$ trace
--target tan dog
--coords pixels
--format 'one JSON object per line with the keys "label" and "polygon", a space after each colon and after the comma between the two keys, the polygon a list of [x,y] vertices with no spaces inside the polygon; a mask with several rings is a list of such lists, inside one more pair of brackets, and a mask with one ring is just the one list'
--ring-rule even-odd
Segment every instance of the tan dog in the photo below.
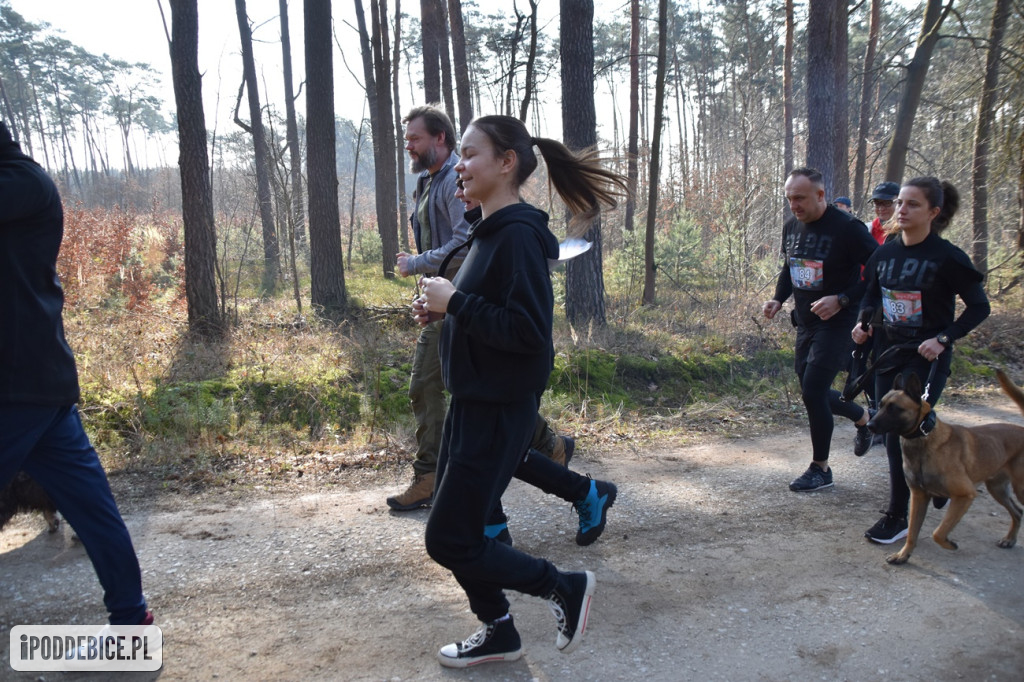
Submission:
{"label": "tan dog", "polygon": [[[883,397],[877,414],[867,424],[874,433],[899,433],[902,450],[904,472],[911,494],[907,537],[903,549],[885,559],[892,564],[903,564],[908,560],[916,545],[930,499],[937,497],[949,497],[949,506],[942,521],[932,534],[933,540],[943,548],[954,550],[959,546],[948,537],[975,499],[977,483],[983,482],[994,499],[1007,509],[1011,517],[1011,527],[1006,536],[998,542],[998,547],[1009,548],[1015,546],[1023,512],[1012,496],[1024,504],[1024,427],[999,423],[968,427],[946,423],[934,417],[934,427],[924,436],[920,427],[929,415],[932,407],[921,398],[922,388],[917,375],[911,374],[905,381],[902,375],[895,380],[892,390]],[[997,376],[1003,390],[1024,413],[1024,393],[998,369]]]}

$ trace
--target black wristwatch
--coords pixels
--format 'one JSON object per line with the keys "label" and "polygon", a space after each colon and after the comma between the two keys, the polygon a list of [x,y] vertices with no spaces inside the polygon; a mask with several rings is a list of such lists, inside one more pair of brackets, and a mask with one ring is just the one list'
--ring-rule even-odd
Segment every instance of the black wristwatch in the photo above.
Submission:
{"label": "black wristwatch", "polygon": [[850,300],[848,296],[843,293],[837,294],[837,299],[839,304],[842,309],[848,308],[850,304]]}
{"label": "black wristwatch", "polygon": [[941,344],[947,348],[949,348],[952,342],[949,336],[945,333],[941,333],[936,336],[936,340]]}

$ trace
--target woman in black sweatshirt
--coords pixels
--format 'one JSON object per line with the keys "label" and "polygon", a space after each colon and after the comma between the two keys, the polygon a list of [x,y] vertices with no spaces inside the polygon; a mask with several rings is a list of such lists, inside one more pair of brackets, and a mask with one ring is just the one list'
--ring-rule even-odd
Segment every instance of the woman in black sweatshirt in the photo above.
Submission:
{"label": "woman in black sweatshirt", "polygon": [[[887,241],[874,252],[865,267],[867,290],[861,304],[862,309],[882,310],[884,325],[878,354],[895,345],[910,345],[877,368],[876,395],[880,398],[891,389],[896,375],[913,371],[925,385],[930,375],[927,400],[933,407],[938,400],[950,372],[953,342],[969,333],[989,315],[990,306],[982,284],[983,278],[963,251],[940,236],[959,208],[959,194],[952,185],[932,177],[919,177],[904,183],[900,190],[896,212],[899,235]],[[882,518],[864,534],[871,541],[887,545],[907,536],[907,516],[910,493],[903,472],[899,434],[887,434],[886,445],[890,474],[890,503]],[[854,341],[861,344],[875,331],[874,326],[865,332],[858,323],[852,331]],[[959,317],[954,316],[957,295],[967,306]]]}
{"label": "woman in black sweatshirt", "polygon": [[437,658],[445,667],[465,667],[484,662],[519,659],[522,647],[503,590],[510,589],[547,599],[557,620],[556,646],[565,654],[578,647],[585,629],[596,578],[591,572],[562,573],[551,563],[484,537],[484,528],[527,450],[539,404],[553,365],[552,323],[553,295],[547,261],[558,258],[558,242],[548,228],[548,214],[520,201],[520,188],[537,166],[536,146],[545,158],[555,189],[575,215],[574,227],[586,227],[603,205],[614,207],[616,188],[625,189],[624,179],[602,167],[593,153],[576,155],[554,140],[531,137],[519,120],[504,116],[486,116],[473,121],[462,136],[461,159],[455,170],[461,175],[466,197],[481,202],[482,218],[473,231],[473,244],[453,283],[440,277],[421,279],[422,294],[412,307],[420,323],[444,315],[440,346],[443,379],[451,397],[442,438],[435,495],[426,530],[426,548],[431,558],[450,570],[465,591],[472,611],[484,625],[469,639],[442,647]]}

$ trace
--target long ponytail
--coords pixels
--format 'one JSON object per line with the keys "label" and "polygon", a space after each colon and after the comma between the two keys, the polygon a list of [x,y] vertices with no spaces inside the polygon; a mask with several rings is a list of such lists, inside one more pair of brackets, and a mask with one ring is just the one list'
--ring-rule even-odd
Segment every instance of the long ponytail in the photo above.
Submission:
{"label": "long ponytail", "polygon": [[499,154],[512,150],[518,157],[517,186],[523,185],[539,164],[533,149],[536,145],[548,167],[549,182],[568,207],[572,215],[569,226],[569,237],[582,236],[603,208],[613,209],[618,205],[617,197],[628,193],[628,185],[625,177],[605,167],[596,151],[591,149],[576,153],[554,139],[531,137],[522,122],[512,117],[495,115],[477,118],[471,124],[488,136]]}

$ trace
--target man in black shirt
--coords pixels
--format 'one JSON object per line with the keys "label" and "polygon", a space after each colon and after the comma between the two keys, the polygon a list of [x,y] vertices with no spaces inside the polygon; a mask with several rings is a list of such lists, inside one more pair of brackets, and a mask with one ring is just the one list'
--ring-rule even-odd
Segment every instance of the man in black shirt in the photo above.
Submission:
{"label": "man in black shirt", "polygon": [[774,298],[763,304],[763,313],[769,320],[775,317],[790,294],[794,299],[793,322],[797,329],[795,368],[801,384],[802,398],[808,413],[812,445],[812,462],[807,471],[789,485],[794,492],[809,492],[831,487],[834,480],[828,462],[835,413],[847,417],[859,427],[855,449],[871,447],[871,435],[865,426],[869,418],[868,411],[855,403],[841,401],[839,393],[831,388],[837,373],[849,365],[851,343],[849,335],[864,288],[860,269],[877,246],[862,222],[826,203],[822,176],[816,169],[798,168],[791,172],[784,188],[793,216],[783,227],[782,253],[785,259],[778,278]]}

